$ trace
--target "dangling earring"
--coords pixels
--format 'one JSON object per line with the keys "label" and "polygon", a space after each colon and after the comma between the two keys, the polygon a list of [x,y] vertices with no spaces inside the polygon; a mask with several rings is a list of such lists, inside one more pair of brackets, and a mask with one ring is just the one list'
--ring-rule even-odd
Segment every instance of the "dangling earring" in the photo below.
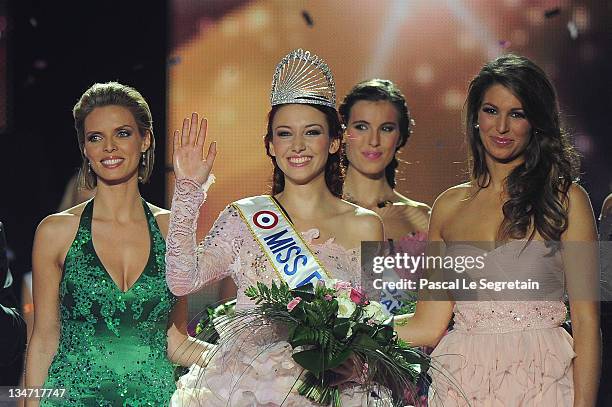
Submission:
{"label": "dangling earring", "polygon": [[92,174],[91,173],[92,171],[91,167],[91,163],[92,162],[88,161],[88,173]]}
{"label": "dangling earring", "polygon": [[479,125],[477,122],[474,126],[474,128],[478,130],[479,129]]}
{"label": "dangling earring", "polygon": [[[143,151],[141,161],[141,166],[143,167],[143,171],[146,166],[146,153],[144,152]],[[144,179],[140,169],[138,172],[139,173],[138,178],[138,179],[141,183],[143,180]]]}

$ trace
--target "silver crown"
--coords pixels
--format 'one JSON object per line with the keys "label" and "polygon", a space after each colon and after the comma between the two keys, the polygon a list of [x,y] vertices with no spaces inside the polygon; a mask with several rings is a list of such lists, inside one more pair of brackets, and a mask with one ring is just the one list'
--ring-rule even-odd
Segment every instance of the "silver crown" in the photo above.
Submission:
{"label": "silver crown", "polygon": [[295,49],[282,59],[277,66],[273,78],[270,99],[272,106],[283,104],[299,103],[306,104],[317,104],[335,108],[336,100],[335,84],[330,68],[321,58],[302,49]]}

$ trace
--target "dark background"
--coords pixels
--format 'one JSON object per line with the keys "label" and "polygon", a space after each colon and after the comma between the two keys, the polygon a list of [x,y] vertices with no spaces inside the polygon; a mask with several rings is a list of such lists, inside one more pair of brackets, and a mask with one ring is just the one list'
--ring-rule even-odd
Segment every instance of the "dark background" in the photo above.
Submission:
{"label": "dark background", "polygon": [[[0,0],[0,65],[0,211],[0,220],[5,223],[8,242],[15,256],[11,264],[17,288],[21,286],[20,276],[30,269],[30,252],[36,226],[45,216],[56,211],[67,182],[80,165],[80,156],[73,126],[72,108],[84,90],[94,83],[115,80],[134,87],[142,93],[152,109],[156,139],[156,164],[151,183],[141,189],[144,198],[158,206],[165,206],[165,150],[168,50],[170,27],[167,0],[103,0],[69,1]],[[612,189],[612,137],[609,120],[612,110],[612,59],[610,29],[612,2],[584,1],[592,11],[592,28],[587,37],[580,36],[575,48],[568,47],[558,59],[559,76],[555,82],[561,98],[567,101],[568,109],[582,125],[569,129],[575,134],[589,134],[590,152],[582,162],[583,184],[589,191],[597,217],[604,198]],[[239,1],[209,1],[211,19],[243,3]],[[188,23],[199,19],[186,7],[185,26],[172,28],[178,41],[188,38],[193,27]],[[598,50],[588,64],[580,62],[577,56],[581,40]],[[606,379],[602,379],[602,391],[609,391]]]}
{"label": "dark background", "polygon": [[8,2],[8,26],[2,37],[8,40],[8,97],[6,105],[13,108],[6,127],[0,135],[0,218],[5,223],[8,241],[16,256],[11,266],[17,278],[30,268],[30,253],[35,229],[41,219],[57,210],[67,182],[80,166],[80,156],[72,116],[72,108],[82,93],[94,83],[115,80],[134,87],[140,91],[151,107],[156,138],[156,163],[151,183],[141,187],[142,194],[148,201],[163,207],[165,198],[164,172],[166,99],[167,9],[165,1],[44,1],[21,0]]}
{"label": "dark background", "polygon": [[[11,267],[17,276],[29,269],[32,240],[37,225],[43,217],[56,211],[67,182],[81,164],[72,118],[72,108],[84,90],[96,82],[115,80],[133,86],[141,92],[152,109],[156,139],[156,163],[151,183],[142,187],[142,196],[156,205],[165,206],[165,150],[168,50],[171,29],[179,43],[189,37],[200,17],[190,6],[191,2],[185,1],[181,27],[169,27],[169,2],[165,0],[151,1],[138,0],[122,1],[112,0],[68,1],[0,0],[0,16],[5,22],[0,27],[0,111],[7,113],[7,126],[0,125],[0,218],[5,223],[9,244],[16,255]],[[568,105],[564,110],[572,112],[568,122],[573,124],[569,130],[575,135],[588,134],[589,152],[582,159],[582,183],[590,193],[596,216],[606,195],[612,191],[612,142],[609,117],[612,110],[612,60],[610,28],[612,2],[586,1],[586,5],[591,11],[591,28],[587,36],[581,36],[574,47],[565,47],[565,53],[558,57],[558,77],[555,82],[561,99]],[[214,19],[247,2],[243,0],[202,0],[210,17]],[[578,59],[585,43],[596,51],[588,63]]]}

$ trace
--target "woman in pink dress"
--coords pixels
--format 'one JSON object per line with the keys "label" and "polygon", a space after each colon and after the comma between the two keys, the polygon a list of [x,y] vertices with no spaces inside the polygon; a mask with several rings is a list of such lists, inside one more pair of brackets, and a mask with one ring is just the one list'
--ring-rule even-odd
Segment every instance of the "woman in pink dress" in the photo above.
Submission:
{"label": "woman in pink dress", "polygon": [[[333,79],[326,65],[318,57],[297,49],[285,57],[277,67],[271,95],[272,108],[269,114],[265,145],[274,167],[272,199],[326,271],[332,278],[360,283],[359,247],[362,240],[381,240],[383,236],[382,222],[374,213],[342,200],[342,172],[340,168],[340,145],[342,130],[336,110]],[[198,118],[195,113],[190,120],[185,119],[182,135],[177,131],[174,137],[174,168],[176,180],[167,245],[167,281],[172,292],[186,295],[225,277],[232,277],[238,288],[236,311],[255,306],[244,294],[246,288],[259,282],[270,284],[273,280],[278,284],[281,276],[255,236],[251,225],[240,208],[239,201],[229,206],[222,212],[203,242],[196,244],[195,235],[199,210],[207,194],[202,188],[209,176],[216,153],[215,143],[211,145],[204,160],[203,153],[206,125],[204,119],[197,132]],[[247,322],[222,329],[219,349],[215,352],[203,356],[208,364],[204,370],[195,364],[188,374],[181,378],[171,404],[175,406],[258,406],[265,407],[317,405],[296,392],[302,368],[293,361],[291,346],[271,327]],[[343,384],[342,396],[343,406],[390,405],[390,400],[348,383]],[[272,217],[262,216],[258,221],[268,224]],[[314,89],[308,86],[309,79],[318,83]]]}
{"label": "woman in pink dress", "polygon": [[[429,240],[443,242],[452,256],[484,255],[484,267],[469,276],[476,279],[489,277],[494,273],[506,273],[512,280],[531,273],[543,279],[562,277],[568,293],[573,331],[573,339],[561,326],[567,315],[562,293],[555,299],[530,298],[525,301],[512,301],[508,294],[500,296],[504,301],[493,301],[483,295],[480,301],[455,301],[456,297],[418,302],[415,315],[397,328],[401,336],[414,345],[437,345],[431,356],[439,368],[431,373],[433,379],[429,400],[432,405],[457,406],[594,406],[597,393],[601,350],[598,302],[583,291],[581,285],[598,283],[593,250],[597,238],[593,213],[587,193],[576,184],[577,160],[566,134],[560,129],[558,105],[554,88],[540,68],[526,58],[506,54],[486,64],[470,84],[466,107],[466,129],[470,151],[471,177],[469,182],[450,188],[438,197],[433,207],[429,231]],[[442,338],[453,313],[455,322],[453,330]],[[550,243],[561,242],[561,250],[551,250]],[[431,290],[420,293],[428,299]]]}

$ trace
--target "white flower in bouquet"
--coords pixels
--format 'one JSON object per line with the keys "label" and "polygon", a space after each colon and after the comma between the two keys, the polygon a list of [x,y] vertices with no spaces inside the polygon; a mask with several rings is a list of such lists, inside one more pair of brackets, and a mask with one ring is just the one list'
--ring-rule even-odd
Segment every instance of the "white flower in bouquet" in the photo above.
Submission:
{"label": "white flower in bouquet", "polygon": [[352,315],[356,308],[356,304],[349,299],[340,297],[336,299],[338,303],[338,317],[343,318],[348,318]]}
{"label": "white flower in bouquet", "polygon": [[378,302],[374,301],[370,301],[368,305],[364,309],[364,316],[369,319],[379,324],[381,324],[387,320],[388,316],[382,304]]}
{"label": "white flower in bouquet", "polygon": [[339,280],[337,279],[326,279],[324,280],[319,280],[319,284],[320,283],[324,284],[325,288],[330,289],[334,289],[337,282],[338,284]]}

